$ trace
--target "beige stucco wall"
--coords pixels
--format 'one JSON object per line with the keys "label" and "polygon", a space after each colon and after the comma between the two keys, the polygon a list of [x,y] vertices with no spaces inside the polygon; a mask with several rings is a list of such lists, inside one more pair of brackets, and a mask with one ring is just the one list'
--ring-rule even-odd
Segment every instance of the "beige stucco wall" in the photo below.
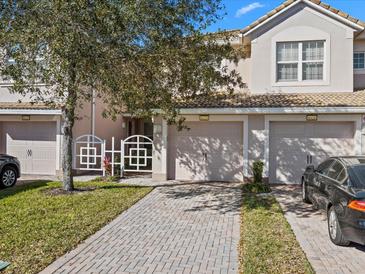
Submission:
{"label": "beige stucco wall", "polygon": [[[305,6],[305,4],[299,4],[288,11],[282,16],[276,18],[251,34],[252,43],[251,56],[251,90],[254,92],[270,92],[274,91],[291,92],[316,92],[353,91],[353,30],[336,21]],[[275,66],[276,68],[276,53],[275,46],[277,41],[304,41],[306,40],[326,40],[327,44],[325,65],[330,73],[329,73],[327,81],[304,86],[302,82],[286,86],[282,84],[276,83]]]}
{"label": "beige stucco wall", "polygon": [[[354,70],[354,88],[357,89],[365,89],[365,69],[361,69],[363,70]],[[355,40],[354,43],[354,52],[365,52],[365,38],[361,38],[363,39]]]}
{"label": "beige stucco wall", "polygon": [[[247,88],[250,88],[251,72],[251,58],[247,58],[243,59],[240,59],[238,63],[225,61],[222,65],[226,65],[230,71],[236,70],[240,75],[244,84],[246,84]],[[236,89],[239,90],[241,89]]]}
{"label": "beige stucco wall", "polygon": [[[109,148],[111,144],[112,137],[115,137],[116,143],[116,147],[120,147],[120,140],[125,138],[125,130],[123,127],[123,117],[119,115],[115,121],[110,118],[104,118],[102,114],[104,110],[107,106],[104,104],[100,98],[96,99],[95,116],[95,135],[102,139],[107,140],[107,148]],[[78,120],[76,121],[74,126],[73,131],[74,138],[87,134],[91,134],[92,127],[91,118],[91,102],[85,102],[77,111]]]}
{"label": "beige stucco wall", "polygon": [[264,161],[265,154],[264,156],[265,146],[265,115],[249,115],[248,118],[248,155],[249,175],[252,175],[252,168],[254,161],[259,160]]}
{"label": "beige stucco wall", "polygon": [[158,116],[159,117],[154,117],[153,122],[154,123],[153,142],[154,146],[152,164],[152,175],[154,179],[159,180],[167,180],[167,166],[168,156],[166,159],[167,139],[163,135],[167,135],[167,124],[163,121],[162,117]]}
{"label": "beige stucco wall", "polygon": [[[0,82],[0,102],[19,102],[17,101],[26,102],[32,101],[31,100],[30,96],[25,96],[21,95],[18,93],[11,93],[8,87],[10,86]],[[39,86],[41,90],[45,88],[44,86]]]}

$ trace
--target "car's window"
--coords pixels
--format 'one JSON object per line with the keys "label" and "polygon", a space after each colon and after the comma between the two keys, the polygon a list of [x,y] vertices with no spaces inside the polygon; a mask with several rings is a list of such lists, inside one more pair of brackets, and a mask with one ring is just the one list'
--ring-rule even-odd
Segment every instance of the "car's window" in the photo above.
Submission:
{"label": "car's window", "polygon": [[327,174],[329,170],[329,169],[333,163],[334,160],[332,159],[328,160],[327,160],[319,165],[317,169],[317,172],[323,175],[327,175]]}
{"label": "car's window", "polygon": [[344,183],[344,179],[345,180],[347,175],[346,173],[346,169],[344,168],[342,168],[342,170],[339,174],[337,178],[337,181],[341,182],[339,183]]}
{"label": "car's window", "polygon": [[365,164],[356,164],[358,165],[353,165],[348,168],[348,172],[351,183],[351,185],[355,188],[365,188]]}
{"label": "car's window", "polygon": [[344,169],[343,165],[337,161],[335,161],[333,165],[332,164],[328,170],[327,175],[327,176],[331,178],[332,179],[337,180],[340,174]]}

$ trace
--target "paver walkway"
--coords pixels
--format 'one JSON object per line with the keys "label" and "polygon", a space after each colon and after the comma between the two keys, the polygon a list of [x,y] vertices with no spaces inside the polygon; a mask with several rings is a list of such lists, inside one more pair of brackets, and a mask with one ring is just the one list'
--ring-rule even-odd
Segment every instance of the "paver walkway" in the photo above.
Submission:
{"label": "paver walkway", "polygon": [[340,247],[333,244],[329,238],[328,234],[326,214],[322,211],[314,210],[312,206],[301,202],[301,191],[300,187],[292,186],[278,186],[274,188],[274,194],[279,202],[285,213],[285,215],[295,234],[297,239],[307,256],[307,257],[317,274],[327,274],[332,273],[336,274],[345,273],[365,273],[365,247],[354,244],[348,247]]}
{"label": "paver walkway", "polygon": [[113,221],[81,244],[74,250],[55,261],[41,273],[238,273],[238,251],[240,222],[241,190],[240,185],[224,183],[205,183],[158,187],[131,208],[120,215]]}

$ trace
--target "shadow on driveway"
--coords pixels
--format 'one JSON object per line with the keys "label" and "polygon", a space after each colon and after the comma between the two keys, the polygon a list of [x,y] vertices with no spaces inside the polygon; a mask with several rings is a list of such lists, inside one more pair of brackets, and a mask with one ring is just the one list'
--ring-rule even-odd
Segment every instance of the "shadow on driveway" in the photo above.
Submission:
{"label": "shadow on driveway", "polygon": [[305,203],[301,201],[302,197],[301,192],[301,187],[298,185],[281,185],[279,186],[273,186],[272,188],[274,192],[277,199],[280,199],[280,204],[282,208],[285,208],[285,211],[294,213],[297,217],[304,218],[309,218],[315,216],[321,216],[326,219],[325,213],[320,211],[316,209],[311,205]]}
{"label": "shadow on driveway", "polygon": [[179,184],[172,187],[163,187],[162,191],[167,198],[172,199],[178,199],[191,200],[195,201],[192,205],[184,210],[186,211],[209,211],[213,210],[223,214],[230,212],[235,213],[239,213],[242,205],[242,184],[223,182],[213,182],[205,183],[201,182],[199,183],[193,183]]}

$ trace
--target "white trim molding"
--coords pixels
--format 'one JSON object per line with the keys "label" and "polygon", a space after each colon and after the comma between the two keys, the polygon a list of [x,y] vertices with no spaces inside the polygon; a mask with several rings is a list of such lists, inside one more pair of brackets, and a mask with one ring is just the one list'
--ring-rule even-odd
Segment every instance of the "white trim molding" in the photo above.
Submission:
{"label": "white trim molding", "polygon": [[62,152],[62,148],[63,136],[61,130],[62,125],[61,118],[60,116],[57,116],[56,121],[56,173],[61,170],[61,166],[62,158],[61,160]]}
{"label": "white trim molding", "polygon": [[45,110],[39,109],[0,109],[0,115],[61,115],[63,111],[59,110],[51,110],[43,109]]}
{"label": "white trim molding", "polygon": [[[287,122],[291,121],[306,122],[306,115],[290,115],[292,116],[284,115],[265,115],[265,128],[264,132],[265,136],[264,161],[264,171],[265,177],[269,177],[269,171],[270,165],[269,167],[270,153],[270,122],[277,121]],[[355,137],[354,135],[355,143],[355,153],[361,156],[362,152],[362,115],[358,114],[351,115],[318,115],[318,122],[355,122]]]}
{"label": "white trim molding", "polygon": [[167,165],[168,163],[167,158],[168,150],[167,152],[168,144],[168,127],[167,122],[166,120],[162,120],[162,138],[161,157],[161,174],[166,174],[167,176],[168,169]]}
{"label": "white trim molding", "polygon": [[327,114],[361,114],[365,113],[365,107],[291,107],[257,108],[247,108],[243,107],[239,108],[184,108],[180,109],[180,114],[183,115],[215,114],[222,114],[226,115],[237,114],[306,114],[310,113]]}

